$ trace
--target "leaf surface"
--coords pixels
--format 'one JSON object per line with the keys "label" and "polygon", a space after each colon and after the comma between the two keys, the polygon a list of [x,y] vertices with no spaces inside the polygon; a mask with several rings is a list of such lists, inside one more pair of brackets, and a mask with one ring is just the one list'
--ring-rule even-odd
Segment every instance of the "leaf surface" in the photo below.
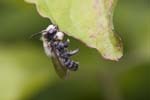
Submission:
{"label": "leaf surface", "polygon": [[105,59],[114,60],[118,61],[117,60],[122,57],[123,53],[122,47],[122,43],[120,38],[115,32],[114,34],[113,20],[112,22],[113,16],[113,11],[117,0],[25,0],[28,2],[35,4],[39,13],[44,17],[45,17],[49,18],[52,22],[53,23],[58,25],[61,31],[67,32],[66,33],[66,34],[80,40],[84,43],[90,47],[95,48],[98,50]]}

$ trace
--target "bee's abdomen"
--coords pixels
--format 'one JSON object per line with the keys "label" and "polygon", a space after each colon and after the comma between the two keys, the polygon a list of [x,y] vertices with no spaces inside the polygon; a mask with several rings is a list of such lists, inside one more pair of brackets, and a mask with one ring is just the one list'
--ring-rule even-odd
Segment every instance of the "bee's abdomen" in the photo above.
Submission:
{"label": "bee's abdomen", "polygon": [[70,70],[76,71],[78,68],[78,64],[72,60],[70,59],[68,59],[64,62],[66,67]]}

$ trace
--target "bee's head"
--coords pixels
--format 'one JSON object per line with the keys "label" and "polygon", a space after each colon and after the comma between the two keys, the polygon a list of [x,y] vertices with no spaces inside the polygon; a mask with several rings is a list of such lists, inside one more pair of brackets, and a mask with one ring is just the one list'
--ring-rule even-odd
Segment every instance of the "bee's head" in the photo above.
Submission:
{"label": "bee's head", "polygon": [[46,31],[50,34],[56,33],[58,30],[58,26],[54,25],[49,25],[46,29]]}
{"label": "bee's head", "polygon": [[42,34],[45,39],[50,41],[51,40],[52,40],[58,31],[58,27],[55,25],[50,25],[44,30],[43,30]]}

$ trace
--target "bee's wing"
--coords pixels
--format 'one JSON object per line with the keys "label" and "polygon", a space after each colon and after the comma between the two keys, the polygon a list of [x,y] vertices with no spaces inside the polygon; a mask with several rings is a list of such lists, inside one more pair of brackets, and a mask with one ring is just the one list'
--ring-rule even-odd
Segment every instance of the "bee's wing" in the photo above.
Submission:
{"label": "bee's wing", "polygon": [[51,52],[52,56],[51,56],[53,64],[54,64],[54,69],[55,67],[56,72],[59,76],[60,77],[64,79],[66,79],[68,75],[68,71],[69,71],[65,66],[63,62],[63,59],[60,58],[58,53],[57,49],[56,49],[53,47]]}

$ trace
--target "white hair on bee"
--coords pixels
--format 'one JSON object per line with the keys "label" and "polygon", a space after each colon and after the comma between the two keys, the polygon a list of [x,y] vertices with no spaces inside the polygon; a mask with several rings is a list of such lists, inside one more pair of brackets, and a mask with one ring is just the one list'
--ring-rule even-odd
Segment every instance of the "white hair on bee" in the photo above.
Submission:
{"label": "white hair on bee", "polygon": [[46,29],[46,31],[49,31],[51,29],[55,29],[56,26],[54,25],[49,25]]}
{"label": "white hair on bee", "polygon": [[56,35],[55,35],[57,40],[63,40],[64,36],[64,33],[62,32],[57,32]]}

